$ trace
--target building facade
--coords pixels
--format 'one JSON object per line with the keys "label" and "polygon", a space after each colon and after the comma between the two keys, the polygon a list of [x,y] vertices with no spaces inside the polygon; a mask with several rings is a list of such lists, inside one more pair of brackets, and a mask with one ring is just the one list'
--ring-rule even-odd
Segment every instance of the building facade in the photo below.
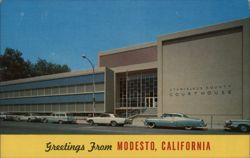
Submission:
{"label": "building facade", "polygon": [[99,67],[109,67],[114,73],[114,89],[115,93],[114,102],[114,111],[115,113],[126,117],[138,114],[145,113],[146,110],[153,110],[153,114],[157,114],[157,47],[156,43],[149,43],[141,45],[127,48],[123,48],[99,53]]}
{"label": "building facade", "polygon": [[31,78],[5,82],[0,83],[0,111],[17,112],[52,112],[61,111],[86,114],[91,113],[113,112],[125,117],[127,117],[138,114],[155,114],[159,115],[170,112],[178,112],[202,118],[211,125],[222,125],[226,119],[250,119],[250,18],[188,31],[181,32],[159,37],[157,42],[102,52],[99,55],[99,64],[95,74],[95,79],[96,89],[95,96],[96,104],[94,108],[92,94],[93,94],[92,75],[91,71],[72,72]]}
{"label": "building facade", "polygon": [[158,39],[158,78],[158,113],[173,112],[180,112],[203,118],[211,125],[223,124],[226,119],[250,119],[250,19],[245,19],[217,25],[163,36]]}
{"label": "building facade", "polygon": [[113,73],[109,69],[105,68],[101,68],[96,70],[94,77],[95,85],[95,100],[96,104],[93,107],[93,96],[92,98],[93,90],[93,76],[92,71],[84,71],[64,73],[30,78],[10,81],[5,82],[1,82],[0,89],[0,111],[17,113],[32,112],[42,113],[61,112],[78,113],[87,114],[95,112],[97,113],[106,112],[113,112],[113,106],[104,106],[107,105],[113,105],[113,101],[107,97],[113,95],[113,92],[110,91],[110,87],[112,87],[113,83]]}

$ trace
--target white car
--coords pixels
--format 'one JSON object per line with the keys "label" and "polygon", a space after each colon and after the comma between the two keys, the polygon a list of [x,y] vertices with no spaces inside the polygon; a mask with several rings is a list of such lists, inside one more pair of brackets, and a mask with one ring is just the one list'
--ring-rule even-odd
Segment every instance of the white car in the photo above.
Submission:
{"label": "white car", "polygon": [[60,123],[58,124],[67,123],[71,123],[75,122],[75,119],[72,114],[67,113],[63,112],[55,112],[54,114],[53,112],[51,116],[43,117],[42,121],[45,123],[49,122]]}
{"label": "white car", "polygon": [[27,113],[23,115],[20,115],[18,118],[19,121],[29,121],[27,122],[36,121],[41,121],[41,117],[39,116],[37,115],[39,114],[31,113]]}
{"label": "white car", "polygon": [[115,114],[103,113],[96,117],[93,117],[87,118],[87,122],[91,125],[100,124],[104,124],[114,126],[118,126],[118,125],[122,126],[130,122],[129,121],[128,119],[119,117],[116,115]]}
{"label": "white car", "polygon": [[6,113],[2,112],[0,114],[0,120],[6,120],[7,118],[7,117]]}

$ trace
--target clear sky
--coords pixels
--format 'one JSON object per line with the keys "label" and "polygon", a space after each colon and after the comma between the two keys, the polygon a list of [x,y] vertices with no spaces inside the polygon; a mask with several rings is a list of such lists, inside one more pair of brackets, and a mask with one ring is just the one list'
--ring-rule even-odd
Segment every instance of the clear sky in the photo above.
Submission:
{"label": "clear sky", "polygon": [[17,49],[23,52],[23,57],[34,62],[39,58],[45,59],[51,62],[62,64],[68,64],[72,71],[84,69],[90,69],[90,65],[86,61],[81,58],[81,54],[85,53],[96,65],[98,61],[98,52],[103,51],[151,42],[155,42],[158,36],[181,31],[220,23],[250,17],[248,0],[0,0],[1,12],[1,53],[3,53],[6,47]]}

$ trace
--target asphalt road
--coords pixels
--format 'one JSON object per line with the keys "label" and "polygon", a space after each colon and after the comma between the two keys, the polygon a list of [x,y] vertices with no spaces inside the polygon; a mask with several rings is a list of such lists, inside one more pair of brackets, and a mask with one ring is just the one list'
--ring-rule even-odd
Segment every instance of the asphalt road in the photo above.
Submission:
{"label": "asphalt road", "polygon": [[223,129],[219,129],[197,130],[190,130],[178,129],[160,128],[156,128],[152,129],[144,127],[137,127],[127,126],[121,127],[99,126],[92,126],[85,124],[60,124],[50,123],[28,122],[6,121],[0,121],[0,134],[196,134],[200,135],[207,134],[226,134],[224,135],[231,134],[250,134],[248,133],[232,132],[224,131]]}

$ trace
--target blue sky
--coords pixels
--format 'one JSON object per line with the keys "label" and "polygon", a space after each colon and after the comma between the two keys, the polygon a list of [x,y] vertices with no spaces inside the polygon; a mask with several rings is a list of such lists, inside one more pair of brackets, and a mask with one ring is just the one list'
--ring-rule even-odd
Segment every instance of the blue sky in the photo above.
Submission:
{"label": "blue sky", "polygon": [[85,53],[96,65],[98,61],[98,52],[103,51],[151,42],[155,42],[158,36],[181,31],[220,23],[250,17],[248,0],[0,0],[1,12],[1,53],[3,53],[6,47],[17,49],[23,52],[23,57],[34,62],[39,58],[45,59],[51,62],[62,64],[68,64],[72,71],[84,69],[90,69],[90,65],[86,61],[81,58],[81,54]]}

